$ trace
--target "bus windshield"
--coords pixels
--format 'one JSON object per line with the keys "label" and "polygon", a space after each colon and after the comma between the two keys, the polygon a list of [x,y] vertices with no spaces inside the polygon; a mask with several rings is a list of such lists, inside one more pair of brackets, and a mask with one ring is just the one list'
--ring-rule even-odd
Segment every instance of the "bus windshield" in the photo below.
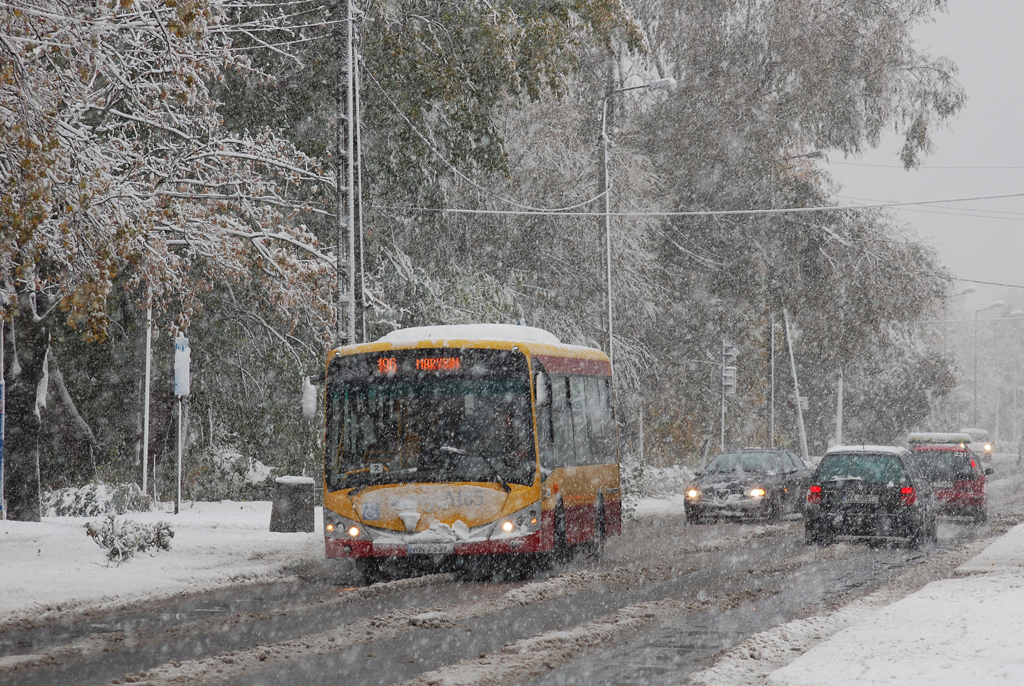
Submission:
{"label": "bus windshield", "polygon": [[342,372],[328,377],[326,475],[330,491],[374,484],[429,482],[481,482],[533,484],[536,467],[529,383],[524,358],[513,359],[509,351],[456,350],[452,357],[437,357],[437,350],[420,351],[391,351],[384,357],[373,355],[368,366],[342,357]]}

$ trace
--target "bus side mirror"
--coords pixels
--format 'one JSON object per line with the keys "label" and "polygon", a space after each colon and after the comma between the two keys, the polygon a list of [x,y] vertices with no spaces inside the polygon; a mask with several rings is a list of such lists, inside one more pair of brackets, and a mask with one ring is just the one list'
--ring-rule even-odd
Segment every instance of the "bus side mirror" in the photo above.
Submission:
{"label": "bus side mirror", "polygon": [[539,407],[545,407],[549,405],[551,400],[550,386],[548,378],[543,372],[537,372],[535,379],[536,404]]}

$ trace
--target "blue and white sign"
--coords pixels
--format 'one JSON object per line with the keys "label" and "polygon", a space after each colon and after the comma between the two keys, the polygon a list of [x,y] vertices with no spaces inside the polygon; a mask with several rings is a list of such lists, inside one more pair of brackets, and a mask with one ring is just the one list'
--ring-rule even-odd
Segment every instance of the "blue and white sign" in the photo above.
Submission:
{"label": "blue and white sign", "polygon": [[175,346],[174,361],[174,392],[176,396],[188,396],[190,392],[190,348],[188,340],[180,331],[174,339]]}

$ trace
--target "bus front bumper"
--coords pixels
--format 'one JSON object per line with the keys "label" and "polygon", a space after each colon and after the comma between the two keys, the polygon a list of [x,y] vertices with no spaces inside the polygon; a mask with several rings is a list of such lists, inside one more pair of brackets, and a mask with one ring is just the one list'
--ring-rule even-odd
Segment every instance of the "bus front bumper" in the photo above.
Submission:
{"label": "bus front bumper", "polygon": [[550,542],[544,542],[543,531],[537,531],[523,536],[474,541],[435,543],[410,543],[357,540],[346,540],[338,538],[325,537],[326,558],[399,557],[481,555],[534,553],[549,551],[552,547]]}

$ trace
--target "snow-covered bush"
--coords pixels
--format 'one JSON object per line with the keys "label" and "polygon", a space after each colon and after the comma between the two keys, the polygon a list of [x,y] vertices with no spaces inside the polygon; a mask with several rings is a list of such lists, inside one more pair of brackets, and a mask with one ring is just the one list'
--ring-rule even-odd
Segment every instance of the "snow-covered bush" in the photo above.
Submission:
{"label": "snow-covered bush", "polygon": [[210,501],[268,499],[271,494],[273,481],[270,477],[273,469],[254,458],[248,458],[232,446],[209,446],[194,454],[187,461],[183,482],[184,497],[191,500]]}
{"label": "snow-covered bush", "polygon": [[152,504],[152,497],[145,495],[136,483],[109,484],[97,482],[76,488],[65,488],[48,491],[43,494],[43,508],[46,516],[69,516],[90,517],[108,514],[124,514],[131,511],[150,511]]}
{"label": "snow-covered bush", "polygon": [[672,465],[664,468],[648,466],[644,471],[643,491],[645,496],[654,497],[664,497],[683,493],[694,477],[694,473],[685,466],[677,465]]}
{"label": "snow-covered bush", "polygon": [[152,549],[163,550],[170,550],[170,540],[175,535],[168,522],[158,522],[150,524],[143,524],[129,520],[118,522],[113,515],[108,515],[102,522],[90,522],[84,525],[86,532],[102,549],[106,550],[108,559],[119,564],[133,557],[136,552],[145,552]]}
{"label": "snow-covered bush", "polygon": [[621,508],[621,514],[623,518],[630,519],[635,511],[638,501],[644,495],[643,491],[645,479],[645,466],[641,463],[620,465],[620,482],[622,503]]}
{"label": "snow-covered bush", "polygon": [[644,497],[666,497],[683,493],[686,487],[694,477],[693,471],[683,466],[675,465],[664,468],[635,463],[622,465],[620,475],[622,494],[622,516],[630,519],[640,499]]}

